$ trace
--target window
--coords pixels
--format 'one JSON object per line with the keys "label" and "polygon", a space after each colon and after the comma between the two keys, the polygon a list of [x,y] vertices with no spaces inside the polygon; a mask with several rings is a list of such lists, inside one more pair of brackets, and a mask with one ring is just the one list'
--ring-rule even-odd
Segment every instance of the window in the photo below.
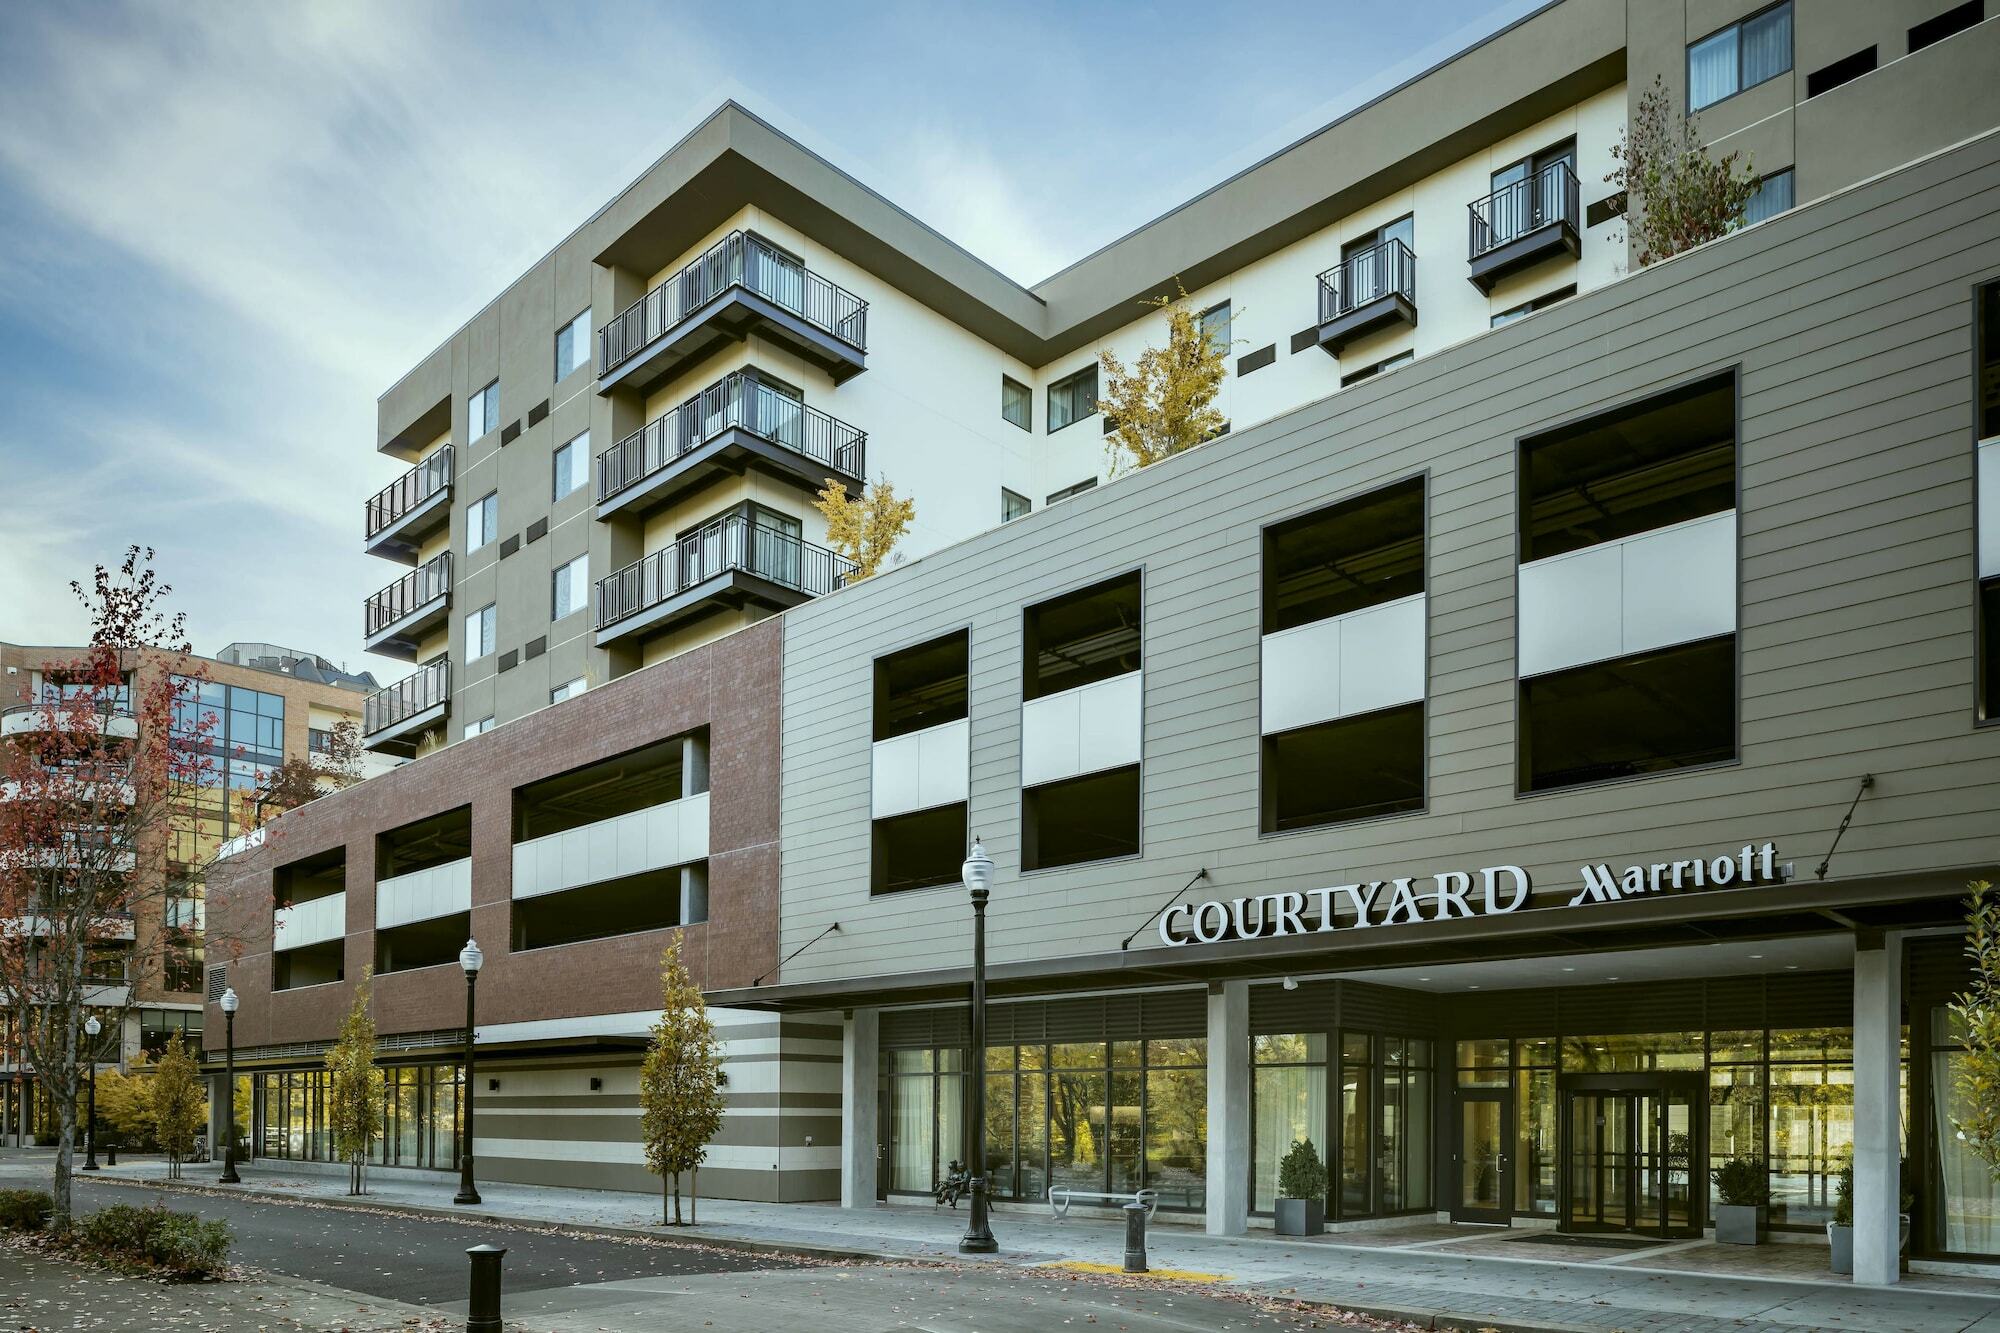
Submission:
{"label": "window", "polygon": [[586,608],[589,602],[588,554],[575,558],[556,569],[552,576],[552,619],[559,619]]}
{"label": "window", "polygon": [[588,689],[585,677],[578,677],[554,688],[551,692],[550,703],[556,704],[584,693]]}
{"label": "window", "polygon": [[468,723],[464,729],[464,736],[469,738],[491,730],[496,726],[496,717],[489,716],[477,721]]}
{"label": "window", "polygon": [[1232,344],[1232,319],[1230,302],[1225,301],[1201,312],[1197,321],[1199,335],[1215,354],[1225,355]]}
{"label": "window", "polygon": [[1024,430],[1032,430],[1032,391],[1026,386],[1003,374],[1001,409],[1003,419]]}
{"label": "window", "polygon": [[1532,313],[1546,308],[1576,295],[1578,290],[1575,284],[1570,284],[1544,294],[1505,311],[1492,315],[1489,327],[1499,328]]}
{"label": "window", "polygon": [[1789,0],[1721,30],[1688,46],[1688,110],[1696,111],[1789,71],[1792,67],[1792,9]]}
{"label": "window", "polygon": [[[1977,418],[1980,442],[1977,452],[1976,527],[1990,539],[1997,526],[1994,521],[1995,506],[2000,506],[2000,283],[1987,285],[1978,292],[1975,332],[1978,359]],[[1976,555],[1979,578],[1977,615],[1978,631],[1975,672],[1978,686],[1977,715],[1982,721],[2000,721],[2000,550],[1991,549],[1990,541],[1982,541]]]}
{"label": "window", "polygon": [[467,614],[465,618],[465,656],[469,661],[495,652],[497,629],[497,604],[490,603]]}
{"label": "window", "polygon": [[499,426],[499,382],[497,379],[468,399],[468,439],[476,440]]}
{"label": "window", "polygon": [[1484,224],[1476,247],[1482,253],[1555,220],[1577,221],[1574,217],[1563,218],[1570,205],[1569,181],[1575,176],[1576,143],[1571,139],[1512,163],[1490,175],[1491,196],[1484,217],[1476,219],[1475,225]]}
{"label": "window", "polygon": [[1871,46],[1811,72],[1806,78],[1806,97],[1810,100],[1874,71],[1877,66],[1877,47]]}
{"label": "window", "polygon": [[555,450],[553,461],[553,498],[559,500],[585,486],[588,479],[590,460],[590,433],[586,431]]}
{"label": "window", "polygon": [[966,718],[968,703],[969,631],[961,631],[878,658],[874,665],[874,740],[883,741]]}
{"label": "window", "polygon": [[1052,434],[1095,413],[1098,394],[1098,366],[1094,363],[1051,384],[1048,389],[1047,432]]}
{"label": "window", "polygon": [[1096,487],[1098,483],[1097,478],[1093,477],[1052,493],[1045,500],[1045,507],[1073,497]]}
{"label": "window", "polygon": [[560,382],[577,369],[588,365],[590,358],[590,312],[587,308],[555,333],[555,379]]}
{"label": "window", "polygon": [[873,824],[871,879],[871,892],[881,894],[959,884],[968,840],[966,803],[958,802],[874,820]]}
{"label": "window", "polygon": [[1913,53],[1976,25],[1984,20],[1983,0],[1968,0],[1908,29],[1908,51]]}
{"label": "window", "polygon": [[[876,743],[877,801],[891,789],[905,794],[873,823],[872,892],[885,893],[957,883],[967,841],[965,800],[939,801],[939,797],[962,794],[965,754],[949,732],[888,747],[878,744],[961,721],[968,715],[969,632],[963,630],[877,658],[874,665],[873,736]],[[946,766],[960,769],[956,782]]]}
{"label": "window", "polygon": [[[1728,375],[1690,385],[1523,442],[1519,591],[1519,780],[1522,791],[1535,791],[1728,761],[1736,754],[1736,563],[1733,524],[1694,521],[1729,515],[1736,503],[1735,386]],[[1622,627],[1615,636],[1598,632],[1605,624]]]}
{"label": "window", "polygon": [[203,1044],[204,1014],[200,1011],[141,1009],[140,1014],[140,1047],[150,1056],[156,1059],[163,1053],[171,1034],[181,1032],[186,1049],[199,1059]]}
{"label": "window", "polygon": [[1370,379],[1385,372],[1410,363],[1415,359],[1413,350],[1400,353],[1345,375],[1341,378],[1341,387],[1345,388],[1353,384]]}
{"label": "window", "polygon": [[1340,314],[1344,314],[1397,291],[1414,298],[1414,275],[1407,259],[1413,257],[1414,229],[1413,215],[1406,215],[1343,245],[1339,279]]}
{"label": "window", "polygon": [[1141,579],[1137,570],[1126,575],[1029,607],[1024,613],[1024,700],[1032,700],[1139,670],[1141,647]]}
{"label": "window", "polygon": [[1032,509],[1032,503],[1029,499],[1006,488],[1002,488],[1002,522],[1006,523],[1027,515]]}
{"label": "window", "polygon": [[1267,528],[1264,535],[1263,633],[1271,634],[1413,595],[1424,590],[1424,482],[1420,476]]}
{"label": "window", "polygon": [[482,548],[497,538],[497,492],[492,492],[468,505],[466,547],[468,554]]}
{"label": "window", "polygon": [[1140,767],[1134,765],[1030,788],[1023,792],[1023,870],[1046,869],[1139,854],[1140,846]]}

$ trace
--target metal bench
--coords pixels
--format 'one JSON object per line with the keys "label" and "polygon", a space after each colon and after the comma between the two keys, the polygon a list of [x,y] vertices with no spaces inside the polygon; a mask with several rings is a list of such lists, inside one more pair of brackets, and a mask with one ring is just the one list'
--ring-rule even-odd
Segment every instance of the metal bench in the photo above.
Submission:
{"label": "metal bench", "polygon": [[1054,1217],[1058,1220],[1065,1219],[1072,1204],[1078,1201],[1087,1201],[1121,1206],[1135,1202],[1144,1206],[1149,1222],[1157,1207],[1157,1192],[1151,1189],[1142,1189],[1129,1193],[1106,1192],[1075,1189],[1063,1186],[1051,1186],[1048,1190],[1048,1199]]}

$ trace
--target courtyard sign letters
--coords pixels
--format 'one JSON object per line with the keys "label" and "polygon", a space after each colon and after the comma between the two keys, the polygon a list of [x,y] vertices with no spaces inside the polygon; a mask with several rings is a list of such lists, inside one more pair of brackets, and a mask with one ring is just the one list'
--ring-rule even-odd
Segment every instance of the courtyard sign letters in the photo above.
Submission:
{"label": "courtyard sign letters", "polygon": [[[1447,871],[1427,875],[1174,905],[1160,917],[1159,935],[1168,947],[1510,914],[1528,905],[1533,889],[1528,871],[1518,866],[1502,865],[1471,872]],[[1634,865],[1615,871],[1605,863],[1580,867],[1583,884],[1567,906],[1611,902],[1668,891],[1779,882],[1789,876],[1790,866],[1776,863],[1776,845],[1769,842],[1712,858]]]}

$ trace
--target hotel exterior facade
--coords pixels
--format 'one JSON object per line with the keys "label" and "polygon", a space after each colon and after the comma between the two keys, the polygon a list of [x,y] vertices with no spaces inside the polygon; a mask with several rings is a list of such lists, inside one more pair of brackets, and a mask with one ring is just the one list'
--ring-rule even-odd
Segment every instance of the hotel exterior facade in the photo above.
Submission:
{"label": "hotel exterior facade", "polygon": [[[250,949],[227,967],[263,1154],[324,1156],[316,1065],[364,967],[394,1076],[384,1162],[446,1170],[456,1160],[464,938],[482,942],[478,1163],[488,1176],[643,1189],[636,1071],[664,944],[679,929],[728,1043],[729,1108],[704,1188],[771,1200],[923,1198],[965,1143],[968,1068],[986,1079],[987,1173],[1002,1201],[1154,1190],[1162,1208],[1225,1234],[1270,1223],[1279,1156],[1308,1138],[1333,1169],[1326,1213],[1340,1227],[1429,1218],[1687,1236],[1713,1224],[1709,1168],[1745,1156],[1768,1170],[1776,1230],[1811,1236],[1853,1164],[1857,1276],[1894,1280],[1900,1160],[1916,1183],[1912,1251],[1927,1260],[2000,1256],[2000,1195],[1951,1132],[1961,899],[2000,862],[2000,563],[2000,98],[2000,25],[1978,6],[1639,4],[1562,0],[1042,283],[1020,289],[735,106],[725,107],[381,399],[379,445],[416,468],[369,505],[369,546],[416,568],[368,607],[370,634],[421,670],[370,704],[369,742],[418,761],[294,813],[211,876]],[[1746,149],[1764,182],[1742,229],[1666,262],[1638,267],[1604,174],[1636,101],[1656,80],[1718,149]],[[1225,436],[1132,475],[1111,476],[1090,366],[1164,336],[1137,302],[1180,281],[1230,350]],[[804,501],[823,481],[880,476],[919,502],[901,565],[850,581]],[[995,859],[987,1049],[966,1049],[971,920],[957,868],[975,835]]]}

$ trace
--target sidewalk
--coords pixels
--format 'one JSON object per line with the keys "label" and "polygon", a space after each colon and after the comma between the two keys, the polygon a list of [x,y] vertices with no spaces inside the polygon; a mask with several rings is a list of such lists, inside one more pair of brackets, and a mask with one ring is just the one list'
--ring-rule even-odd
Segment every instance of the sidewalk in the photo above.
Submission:
{"label": "sidewalk", "polygon": [[[1697,1241],[1612,1252],[1528,1241],[1526,1233],[1432,1226],[1321,1238],[1211,1237],[1192,1226],[1155,1221],[1148,1239],[1152,1267],[1218,1275],[1243,1289],[1409,1319],[1421,1326],[1710,1332],[1727,1329],[1836,1329],[1874,1333],[2000,1333],[2000,1279],[1910,1273],[1895,1288],[1862,1287],[1813,1268],[1824,1252],[1803,1246],[1760,1246],[1784,1277],[1700,1270],[1707,1263],[1738,1259],[1744,1252]],[[536,1225],[560,1225],[837,1256],[964,1262],[955,1250],[965,1213],[920,1206],[847,1211],[832,1205],[701,1200],[699,1227],[661,1231],[657,1196],[504,1184],[482,1185],[483,1206],[475,1210],[453,1207],[456,1179],[432,1173],[371,1169],[365,1206],[464,1215],[469,1212]],[[1058,1263],[1120,1264],[1123,1223],[1008,1212],[993,1217],[1003,1252],[990,1262],[1019,1266]],[[216,1187],[216,1166],[187,1167],[183,1187],[218,1188],[338,1205],[345,1201],[345,1175],[258,1164],[241,1168],[242,1187]],[[161,1183],[164,1164],[147,1158],[103,1170],[98,1178]]]}

